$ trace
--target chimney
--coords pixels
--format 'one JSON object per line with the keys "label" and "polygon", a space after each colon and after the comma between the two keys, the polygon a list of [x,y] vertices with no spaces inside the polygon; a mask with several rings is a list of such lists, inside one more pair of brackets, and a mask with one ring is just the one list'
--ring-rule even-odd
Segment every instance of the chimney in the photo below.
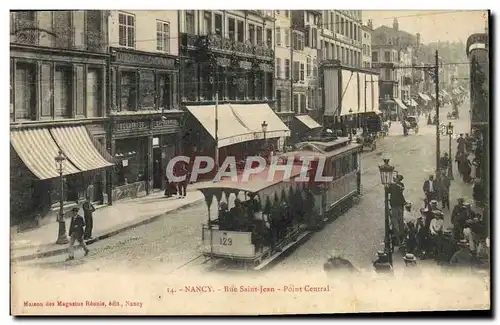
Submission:
{"label": "chimney", "polygon": [[373,23],[371,19],[369,19],[367,23],[367,26],[371,29],[373,29]]}
{"label": "chimney", "polygon": [[399,30],[399,26],[397,18],[394,18],[393,23],[393,28],[396,32],[397,31]]}
{"label": "chimney", "polygon": [[417,33],[416,36],[417,49],[420,45],[421,39],[420,33]]}

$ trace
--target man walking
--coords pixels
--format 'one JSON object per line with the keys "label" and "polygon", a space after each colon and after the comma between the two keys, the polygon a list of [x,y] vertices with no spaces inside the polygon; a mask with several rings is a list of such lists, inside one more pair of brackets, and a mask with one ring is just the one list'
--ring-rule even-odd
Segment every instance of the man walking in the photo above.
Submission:
{"label": "man walking", "polygon": [[442,209],[448,208],[446,209],[450,210],[449,194],[450,188],[450,180],[447,176],[443,175],[442,174],[440,181],[440,191],[441,197]]}
{"label": "man walking", "polygon": [[190,176],[185,164],[182,164],[179,170],[179,177],[185,176],[185,180],[179,182],[178,185],[178,190],[179,198],[181,198],[181,199],[186,197],[187,185],[189,182],[189,178]]}
{"label": "man walking", "polygon": [[96,209],[95,208],[90,201],[90,197],[89,196],[83,205],[83,206],[85,226],[84,239],[92,239],[93,219],[93,213]]}
{"label": "man walking", "polygon": [[79,208],[75,207],[71,210],[72,216],[69,231],[69,235],[70,239],[68,251],[69,255],[66,261],[74,260],[74,245],[76,241],[81,245],[85,252],[85,256],[88,256],[89,250],[87,247],[83,238],[84,232],[85,222],[82,216],[78,214]]}

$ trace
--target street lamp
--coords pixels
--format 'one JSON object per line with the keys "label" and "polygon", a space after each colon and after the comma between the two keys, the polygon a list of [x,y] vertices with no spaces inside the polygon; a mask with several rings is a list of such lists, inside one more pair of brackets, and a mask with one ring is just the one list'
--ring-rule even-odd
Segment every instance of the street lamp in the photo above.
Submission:
{"label": "street lamp", "polygon": [[448,177],[451,181],[452,180],[454,179],[453,174],[453,170],[452,161],[451,156],[452,158],[452,141],[453,129],[454,127],[450,121],[447,126],[447,134],[449,137],[449,153],[448,172]]}
{"label": "street lamp", "polygon": [[60,186],[60,192],[59,209],[58,218],[57,218],[59,225],[58,233],[58,237],[55,244],[66,244],[69,242],[66,234],[66,230],[64,216],[64,188],[63,167],[64,169],[63,162],[67,159],[62,150],[59,150],[58,154],[55,158],[56,168],[59,172]]}
{"label": "street lamp", "polygon": [[385,193],[385,228],[384,249],[385,257],[383,254],[379,254],[379,262],[383,264],[389,263],[392,268],[392,244],[390,235],[389,230],[390,226],[389,205],[389,192],[390,188],[393,183],[394,166],[389,165],[389,159],[384,159],[384,164],[379,166],[381,182],[384,187]]}
{"label": "street lamp", "polygon": [[352,141],[352,124],[353,118],[352,113],[353,113],[352,109],[349,109],[348,121],[349,123],[349,140]]}

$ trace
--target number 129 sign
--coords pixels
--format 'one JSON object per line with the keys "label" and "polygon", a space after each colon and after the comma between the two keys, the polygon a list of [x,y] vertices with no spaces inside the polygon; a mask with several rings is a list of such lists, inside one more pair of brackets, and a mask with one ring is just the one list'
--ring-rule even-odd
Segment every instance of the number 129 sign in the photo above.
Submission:
{"label": "number 129 sign", "polygon": [[232,246],[232,238],[224,237],[220,237],[220,245],[225,246]]}

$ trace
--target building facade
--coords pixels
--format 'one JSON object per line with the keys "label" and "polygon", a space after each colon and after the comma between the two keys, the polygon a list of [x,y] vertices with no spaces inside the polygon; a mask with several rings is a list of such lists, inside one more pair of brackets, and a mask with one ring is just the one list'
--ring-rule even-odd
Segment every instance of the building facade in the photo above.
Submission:
{"label": "building facade", "polygon": [[[76,11],[18,11],[10,13],[10,90],[11,186],[11,220],[15,223],[31,219],[38,213],[42,219],[42,223],[53,221],[58,211],[58,203],[62,196],[66,207],[73,206],[87,197],[95,202],[107,204],[111,193],[109,181],[114,159],[106,152],[106,144],[109,139],[106,130],[109,125],[106,85],[108,74],[107,70],[108,50],[108,12],[96,10],[80,10]],[[64,183],[62,195],[60,189],[59,165],[54,161],[60,150],[66,159],[62,164]]]}
{"label": "building facade", "polygon": [[362,66],[362,12],[359,10],[323,10],[322,13],[320,37],[320,47],[322,50],[320,56],[320,60],[339,60],[342,65],[361,68]]}
{"label": "building facade", "polygon": [[372,53],[371,49],[372,43],[371,36],[372,38],[373,27],[372,22],[373,21],[369,20],[366,25],[362,25],[362,68],[369,69],[371,69],[372,57]]}
{"label": "building facade", "polygon": [[291,58],[293,49],[291,45],[292,25],[292,10],[274,10],[275,26],[275,44],[274,48],[275,54],[275,97],[276,101],[274,105],[274,110],[286,125],[290,126],[294,113],[292,106],[292,94],[293,90],[291,70],[292,68]]}
{"label": "building facade", "polygon": [[109,30],[110,50],[109,69],[110,81],[109,86],[110,108],[109,149],[116,161],[112,181],[112,200],[136,196],[143,192],[149,194],[155,189],[160,190],[164,188],[165,169],[170,159],[180,152],[181,131],[183,112],[180,108],[178,95],[179,91],[178,34],[178,18],[176,10],[166,11],[129,10],[131,11],[111,11],[109,17]]}
{"label": "building facade", "polygon": [[265,145],[276,146],[284,141],[278,141],[289,134],[289,130],[271,108],[275,101],[275,88],[274,84],[275,68],[274,40],[275,20],[272,11],[252,10],[179,10],[181,50],[180,60],[181,66],[181,102],[187,109],[189,114],[185,125],[184,140],[186,153],[193,155],[201,154],[214,156],[216,152],[220,154],[219,161],[224,161],[225,156],[237,156],[253,154]]}

